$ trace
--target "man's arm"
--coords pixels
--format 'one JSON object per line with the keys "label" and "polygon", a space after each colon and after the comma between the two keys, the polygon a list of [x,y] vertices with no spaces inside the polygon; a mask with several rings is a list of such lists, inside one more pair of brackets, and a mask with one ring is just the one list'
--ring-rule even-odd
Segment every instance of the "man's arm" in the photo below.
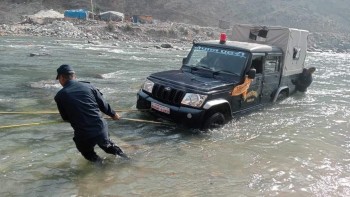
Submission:
{"label": "man's arm", "polygon": [[93,91],[97,102],[97,103],[99,107],[100,111],[111,117],[111,118],[115,120],[119,120],[120,118],[119,114],[118,114],[113,110],[109,104],[103,97],[103,94],[97,89],[95,87]]}
{"label": "man's arm", "polygon": [[63,106],[62,107],[57,97],[55,97],[55,101],[57,105],[57,107],[61,116],[64,121],[69,121],[67,114],[66,114],[64,109]]}

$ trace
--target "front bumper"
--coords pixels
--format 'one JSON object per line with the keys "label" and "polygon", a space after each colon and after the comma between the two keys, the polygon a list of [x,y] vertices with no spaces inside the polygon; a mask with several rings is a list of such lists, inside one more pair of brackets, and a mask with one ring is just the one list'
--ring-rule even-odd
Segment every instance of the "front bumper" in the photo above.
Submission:
{"label": "front bumper", "polygon": [[[202,109],[196,109],[188,107],[180,106],[175,106],[163,103],[159,101],[154,99],[150,96],[141,90],[137,93],[137,106],[136,104],[137,109],[150,109],[150,113],[151,113],[158,117],[174,122],[195,128],[199,128],[202,126],[204,118],[205,111]],[[155,103],[166,108],[170,109],[169,114],[156,110],[151,107],[151,103]]]}

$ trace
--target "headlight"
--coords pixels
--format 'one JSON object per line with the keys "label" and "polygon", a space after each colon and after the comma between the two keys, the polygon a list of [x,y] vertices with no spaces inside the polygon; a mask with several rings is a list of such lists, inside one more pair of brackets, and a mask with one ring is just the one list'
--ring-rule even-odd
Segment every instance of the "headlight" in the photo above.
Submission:
{"label": "headlight", "polygon": [[147,79],[146,80],[143,85],[142,88],[143,90],[147,92],[152,93],[152,91],[154,84],[153,82]]}
{"label": "headlight", "polygon": [[186,93],[186,94],[183,99],[181,103],[181,104],[186,105],[192,106],[195,107],[201,107],[205,100],[206,100],[207,96],[208,95],[203,95],[191,93]]}

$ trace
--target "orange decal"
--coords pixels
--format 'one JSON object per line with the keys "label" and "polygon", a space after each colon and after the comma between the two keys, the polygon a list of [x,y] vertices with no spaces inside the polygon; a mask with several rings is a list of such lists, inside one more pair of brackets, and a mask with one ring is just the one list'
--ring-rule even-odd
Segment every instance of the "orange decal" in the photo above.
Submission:
{"label": "orange decal", "polygon": [[234,88],[231,94],[232,96],[236,96],[241,95],[243,96],[244,100],[246,100],[247,94],[247,92],[253,79],[249,79],[248,76],[245,76],[245,78],[244,83],[239,85]]}

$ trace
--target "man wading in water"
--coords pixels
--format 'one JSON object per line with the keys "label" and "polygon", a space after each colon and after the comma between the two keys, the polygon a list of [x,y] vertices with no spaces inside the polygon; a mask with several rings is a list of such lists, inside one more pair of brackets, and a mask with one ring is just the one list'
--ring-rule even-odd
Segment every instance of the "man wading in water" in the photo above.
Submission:
{"label": "man wading in water", "polygon": [[310,86],[313,80],[312,75],[315,71],[316,69],[315,67],[311,67],[309,68],[304,68],[302,72],[297,79],[292,81],[293,84],[296,85],[296,90],[300,92],[306,92],[308,87]]}
{"label": "man wading in water", "polygon": [[70,122],[70,123],[74,130],[74,135],[73,139],[77,148],[84,157],[89,161],[101,163],[102,159],[98,156],[94,150],[96,144],[107,153],[120,156],[126,158],[128,158],[118,146],[117,146],[110,140],[109,135],[107,122],[102,117],[100,111],[109,116],[114,120],[119,120],[120,116],[116,113],[104,99],[98,89],[97,89],[88,82],[80,82],[76,80],[76,76],[73,68],[69,65],[61,65],[57,70],[57,79],[63,87],[54,98],[57,104],[58,109],[63,120]]}

